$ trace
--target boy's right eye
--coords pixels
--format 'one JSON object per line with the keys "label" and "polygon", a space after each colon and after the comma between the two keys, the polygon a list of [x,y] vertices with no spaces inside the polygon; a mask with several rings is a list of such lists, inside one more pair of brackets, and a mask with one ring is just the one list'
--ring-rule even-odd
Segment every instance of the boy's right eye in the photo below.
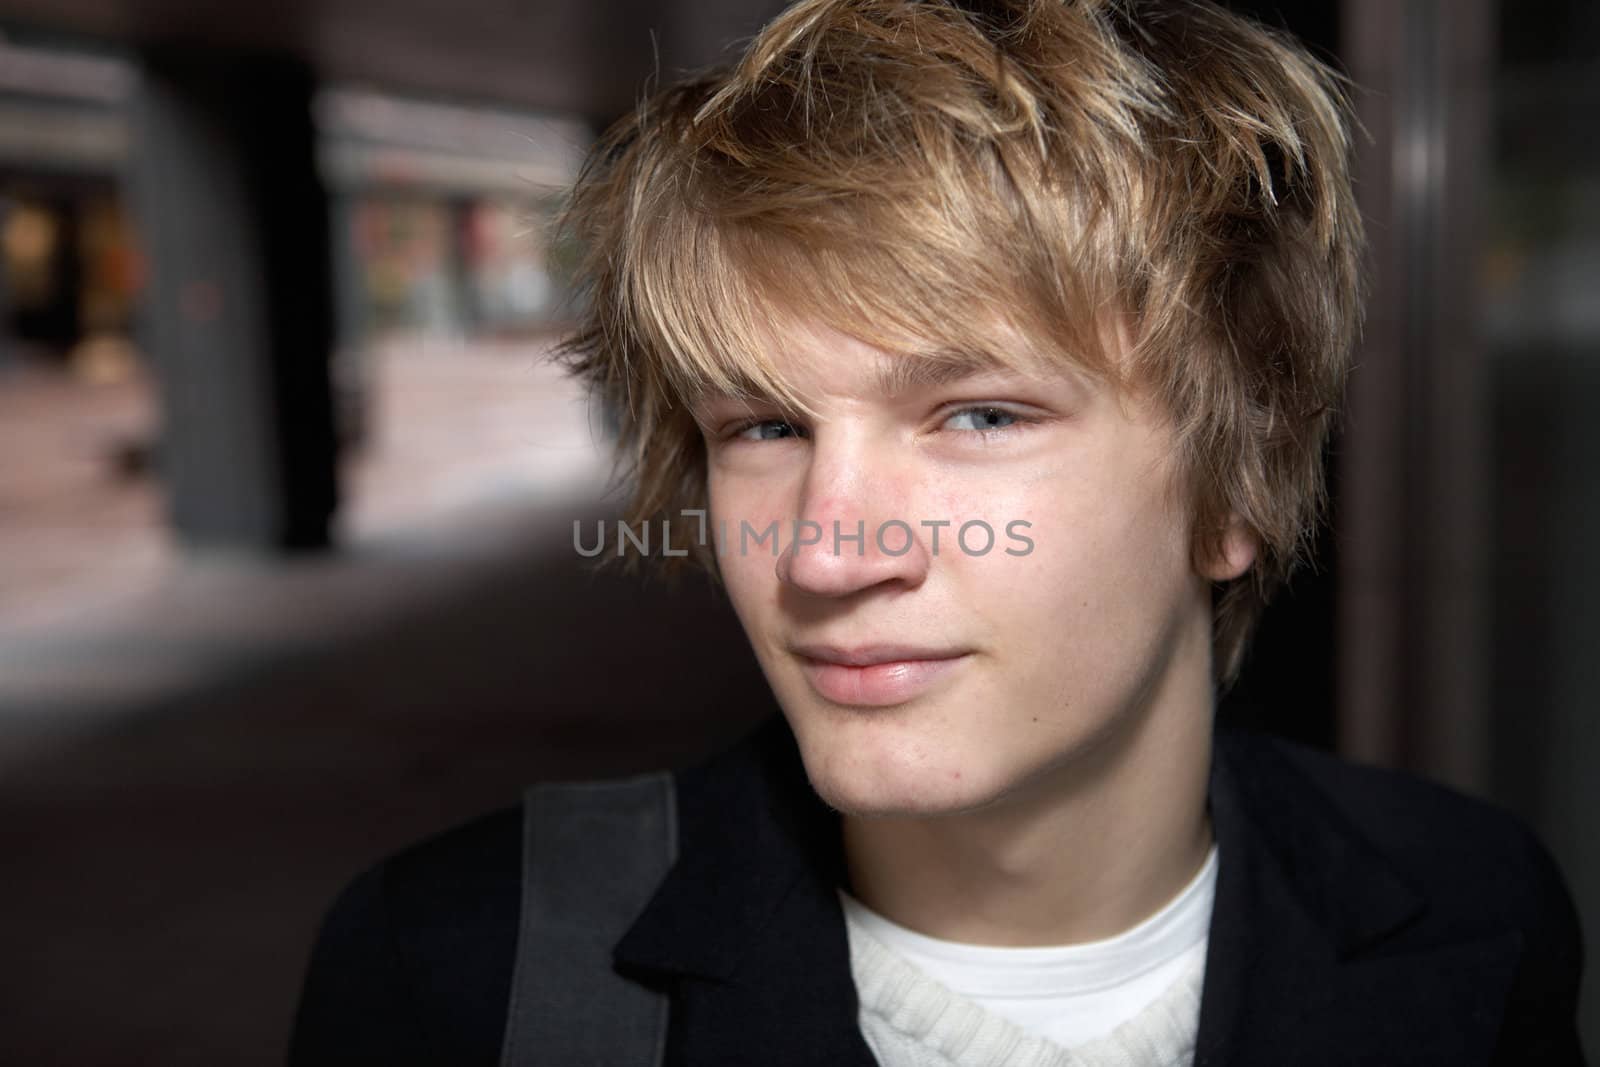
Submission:
{"label": "boy's right eye", "polygon": [[751,421],[735,428],[730,435],[732,439],[755,441],[775,440],[793,437],[801,438],[805,436],[804,432],[793,424],[785,420],[769,418]]}

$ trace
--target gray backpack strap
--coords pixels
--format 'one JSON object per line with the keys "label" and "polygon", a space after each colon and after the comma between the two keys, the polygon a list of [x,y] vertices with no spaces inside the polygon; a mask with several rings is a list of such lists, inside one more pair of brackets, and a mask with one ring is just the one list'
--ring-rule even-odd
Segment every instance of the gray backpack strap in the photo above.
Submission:
{"label": "gray backpack strap", "polygon": [[553,1065],[560,1067],[655,1067],[664,1060],[668,1003],[666,995],[624,979],[612,969],[612,949],[644,908],[676,858],[677,832],[673,778],[667,771],[627,779],[580,783],[548,783],[531,787],[525,794],[521,920],[501,1062],[502,1067]]}

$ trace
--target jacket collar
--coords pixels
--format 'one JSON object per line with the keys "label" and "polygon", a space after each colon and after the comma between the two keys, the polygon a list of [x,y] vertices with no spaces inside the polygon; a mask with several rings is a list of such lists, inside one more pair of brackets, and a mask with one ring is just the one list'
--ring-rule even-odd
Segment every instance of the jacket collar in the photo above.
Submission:
{"label": "jacket collar", "polygon": [[677,774],[679,858],[644,911],[616,948],[618,959],[646,970],[684,974],[719,981],[734,979],[751,948],[772,937],[780,906],[798,885],[811,894],[830,892],[843,873],[837,814],[829,810],[809,786],[794,737],[780,714],[773,714],[732,749],[712,761]]}
{"label": "jacket collar", "polygon": [[[1384,1041],[1409,1040],[1420,1031],[1418,1011],[1438,1015],[1438,1062],[1477,1063],[1489,1046],[1518,952],[1515,933],[1427,946],[1395,956],[1380,951],[1403,936],[1425,910],[1427,900],[1282,753],[1275,741],[1219,730],[1212,760],[1209,801],[1220,860],[1197,1038],[1196,1065],[1281,1063],[1287,1049],[1309,1064],[1322,1049],[1330,1062],[1368,1062],[1350,1051],[1369,1039],[1372,1063],[1395,1052]],[[873,1063],[859,1032],[845,930],[835,889],[844,873],[837,817],[810,789],[792,733],[776,714],[725,756],[678,776],[680,859],[615,951],[619,968],[677,983],[688,1062],[732,1062],[752,1052],[747,1042],[760,1035],[764,1062]]]}
{"label": "jacket collar", "polygon": [[648,981],[668,980],[673,986],[677,1048],[669,1063],[760,1063],[774,1067],[823,1063],[844,1067],[875,1067],[875,1061],[860,1032],[844,922],[835,889],[844,870],[837,816],[812,791],[792,735],[781,715],[773,715],[738,747],[709,764],[678,774],[679,858],[648,905],[614,950],[618,968]]}

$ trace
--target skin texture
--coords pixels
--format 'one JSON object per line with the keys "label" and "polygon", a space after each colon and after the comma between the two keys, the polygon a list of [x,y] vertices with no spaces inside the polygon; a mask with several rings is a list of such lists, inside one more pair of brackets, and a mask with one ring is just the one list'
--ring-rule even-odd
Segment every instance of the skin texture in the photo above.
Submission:
{"label": "skin texture", "polygon": [[[881,379],[898,357],[818,324],[781,330],[770,355],[815,413],[795,416],[773,405],[726,397],[706,397],[694,409],[707,438],[710,517],[731,527],[811,520],[824,531],[820,545],[740,548],[734,536],[718,563],[734,607],[795,734],[813,787],[842,817],[850,890],[868,906],[912,929],[953,940],[996,945],[1068,944],[1110,937],[1159,909],[1194,876],[1212,842],[1205,804],[1212,724],[1210,583],[1244,573],[1255,547],[1243,530],[1229,530],[1223,557],[1195,571],[1187,518],[1173,489],[1172,430],[1139,396],[1122,395],[1066,367],[1039,379],[992,367],[953,381],[896,388]],[[888,642],[959,656],[903,702],[871,707],[820,692],[799,645],[857,649]],[[982,518],[997,532],[994,549],[971,556],[955,543],[958,526]],[[911,524],[911,550],[895,556],[881,550],[872,532],[891,518]],[[865,545],[831,542],[834,521],[848,534],[865,522]],[[1023,544],[1004,533],[1013,520],[1027,520],[1031,552]],[[948,520],[935,551],[927,520]],[[906,543],[904,531],[890,530],[884,542],[893,551]],[[967,543],[976,552],[986,539],[974,530]]]}

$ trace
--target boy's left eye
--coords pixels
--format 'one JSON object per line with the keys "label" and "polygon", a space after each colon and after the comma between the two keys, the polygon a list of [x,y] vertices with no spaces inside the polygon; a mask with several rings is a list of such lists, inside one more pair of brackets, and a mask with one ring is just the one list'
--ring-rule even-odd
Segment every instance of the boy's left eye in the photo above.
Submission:
{"label": "boy's left eye", "polygon": [[982,433],[1005,429],[1017,423],[1020,419],[1016,414],[1005,409],[994,407],[979,406],[960,410],[950,415],[940,428],[950,430],[973,431]]}

